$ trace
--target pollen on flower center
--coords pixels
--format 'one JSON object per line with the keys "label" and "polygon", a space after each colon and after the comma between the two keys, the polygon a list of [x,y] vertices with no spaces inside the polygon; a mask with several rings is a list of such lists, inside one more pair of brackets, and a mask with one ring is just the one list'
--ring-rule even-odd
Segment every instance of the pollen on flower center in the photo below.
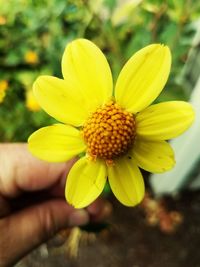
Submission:
{"label": "pollen on flower center", "polygon": [[102,107],[96,110],[86,122],[83,128],[83,136],[88,148],[87,151],[89,155],[93,158],[99,157],[104,159],[108,162],[121,155],[125,153],[130,148],[133,143],[135,135],[135,122],[134,118],[132,114],[122,109],[119,105],[112,101],[110,101]]}

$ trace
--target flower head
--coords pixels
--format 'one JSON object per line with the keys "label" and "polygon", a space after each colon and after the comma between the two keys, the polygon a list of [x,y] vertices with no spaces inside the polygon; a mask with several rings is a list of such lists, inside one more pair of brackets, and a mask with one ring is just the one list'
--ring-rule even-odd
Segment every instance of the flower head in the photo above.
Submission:
{"label": "flower head", "polygon": [[78,209],[87,206],[100,195],[108,178],[111,189],[120,202],[128,206],[133,206],[139,203],[144,195],[144,183],[139,167],[151,172],[163,172],[172,168],[175,162],[172,147],[165,141],[183,133],[191,124],[194,118],[194,113],[190,104],[182,101],[172,101],[149,106],[161,92],[168,78],[171,64],[171,55],[168,47],[158,44],[152,44],[142,49],[132,56],[123,68],[117,80],[114,91],[111,72],[107,61],[103,54],[97,46],[88,40],[84,39],[79,39],[72,42],[67,46],[62,59],[62,69],[64,80],[49,76],[40,76],[35,82],[33,88],[36,99],[44,110],[50,115],[62,123],[42,128],[31,135],[29,139],[29,148],[32,153],[41,159],[55,162],[66,161],[82,152],[86,152],[85,156],[78,160],[72,168],[68,176],[66,186],[66,200]]}

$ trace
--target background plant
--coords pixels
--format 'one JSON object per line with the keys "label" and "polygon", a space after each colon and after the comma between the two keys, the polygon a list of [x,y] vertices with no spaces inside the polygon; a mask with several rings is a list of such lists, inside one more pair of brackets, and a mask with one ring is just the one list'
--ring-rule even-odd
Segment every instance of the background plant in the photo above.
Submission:
{"label": "background plant", "polygon": [[126,60],[137,50],[148,44],[157,42],[167,44],[172,49],[173,60],[172,71],[166,88],[157,101],[180,99],[188,99],[189,96],[185,87],[177,81],[187,57],[195,30],[192,22],[196,20],[200,13],[200,1],[168,0],[164,1],[158,0],[99,0],[95,1],[89,0],[50,0],[34,0],[12,0],[8,1],[0,0],[0,93],[5,95],[4,100],[0,107],[0,142],[15,141],[26,141],[28,136],[35,130],[43,126],[51,124],[53,120],[42,111],[37,104],[31,91],[32,83],[38,75],[47,74],[61,77],[60,60],[66,44],[73,39],[82,37],[90,39],[98,45],[106,55],[110,64],[115,79]]}

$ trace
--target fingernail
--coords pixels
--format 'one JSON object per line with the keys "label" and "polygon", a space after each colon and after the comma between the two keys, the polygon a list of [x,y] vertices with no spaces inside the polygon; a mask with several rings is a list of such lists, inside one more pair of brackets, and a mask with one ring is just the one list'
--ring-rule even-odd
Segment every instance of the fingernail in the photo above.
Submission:
{"label": "fingernail", "polygon": [[77,210],[73,212],[70,216],[69,221],[69,225],[72,226],[78,226],[87,224],[89,221],[89,216],[87,211],[83,209],[79,209],[81,210]]}

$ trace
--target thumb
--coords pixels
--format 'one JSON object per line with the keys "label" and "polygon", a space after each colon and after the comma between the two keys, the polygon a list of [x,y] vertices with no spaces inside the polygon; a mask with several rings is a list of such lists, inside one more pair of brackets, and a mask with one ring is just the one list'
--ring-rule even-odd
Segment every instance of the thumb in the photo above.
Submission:
{"label": "thumb", "polygon": [[3,230],[1,235],[0,244],[0,266],[9,266],[13,264],[26,254],[31,250],[54,235],[58,231],[68,226],[77,225],[82,225],[87,223],[89,219],[88,213],[84,210],[75,210],[70,206],[68,206],[64,200],[50,200],[46,202],[39,205],[32,206],[17,213],[0,220],[0,228]]}

